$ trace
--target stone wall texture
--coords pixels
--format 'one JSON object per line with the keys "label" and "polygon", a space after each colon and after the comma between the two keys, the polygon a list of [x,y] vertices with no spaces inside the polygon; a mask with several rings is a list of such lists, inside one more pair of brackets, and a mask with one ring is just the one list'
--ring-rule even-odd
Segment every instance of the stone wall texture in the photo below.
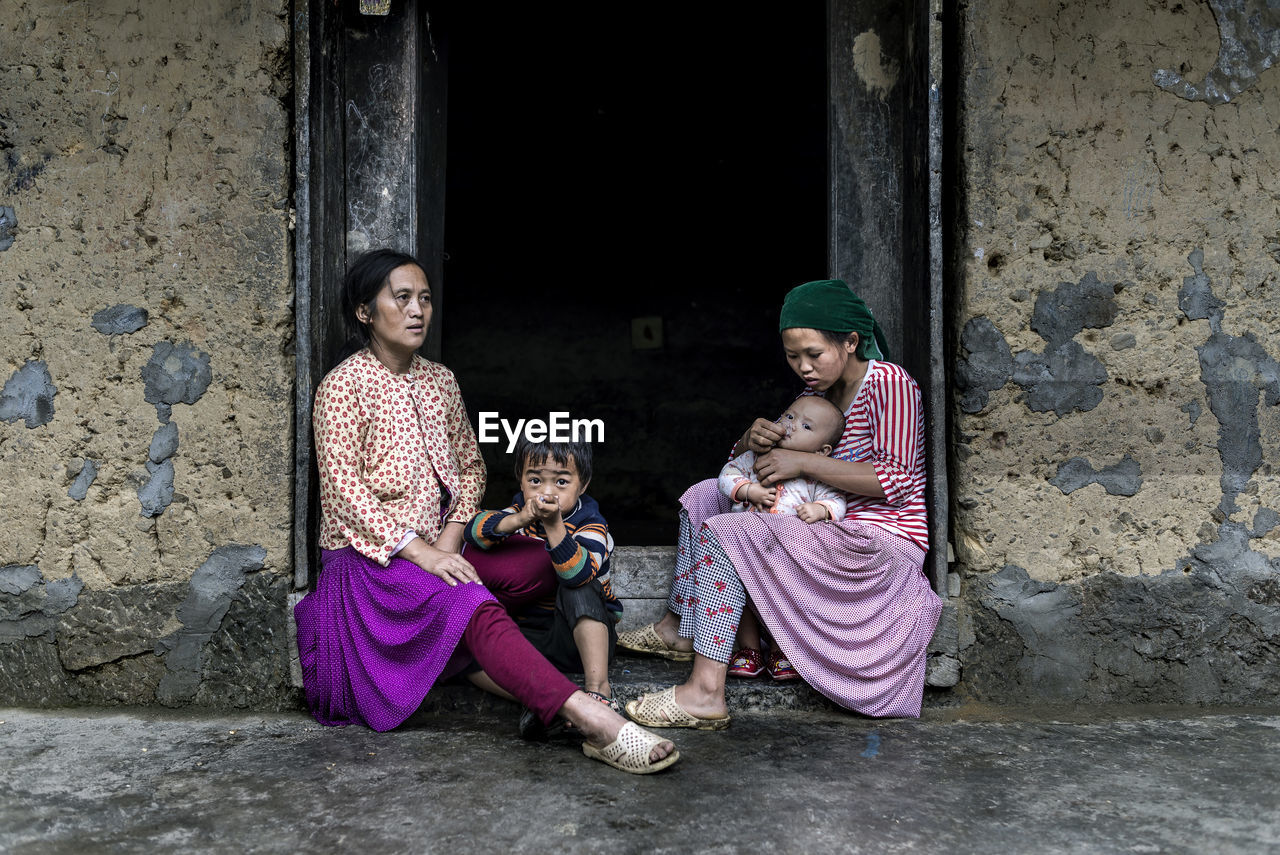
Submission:
{"label": "stone wall texture", "polygon": [[[950,221],[953,433],[949,456],[957,592],[939,649],[962,665],[960,691],[994,701],[1273,703],[1280,688],[1280,258],[1280,19],[1273,0],[1001,0],[948,6],[953,169],[957,216]],[[275,708],[299,703],[289,678],[286,604],[291,581],[293,325],[290,225],[292,159],[291,6],[282,0],[177,5],[161,0],[13,0],[0,16],[0,514],[0,704],[147,703]]]}
{"label": "stone wall texture", "polygon": [[954,425],[952,453],[954,548],[964,581],[959,635],[966,690],[990,699],[1224,703],[1273,702],[1280,691],[1280,481],[1274,470],[1280,451],[1280,72],[1271,68],[1280,49],[1280,11],[1264,0],[1095,0],[1066,4],[1008,0],[960,4],[958,32],[949,34],[958,49],[960,201],[956,229]]}
{"label": "stone wall texture", "polygon": [[0,551],[0,703],[160,703],[271,707],[290,701],[284,605],[290,568],[291,464],[293,330],[289,211],[292,173],[289,4],[280,0],[189,5],[150,0],[55,3],[17,0],[0,15],[0,447],[4,532]]}

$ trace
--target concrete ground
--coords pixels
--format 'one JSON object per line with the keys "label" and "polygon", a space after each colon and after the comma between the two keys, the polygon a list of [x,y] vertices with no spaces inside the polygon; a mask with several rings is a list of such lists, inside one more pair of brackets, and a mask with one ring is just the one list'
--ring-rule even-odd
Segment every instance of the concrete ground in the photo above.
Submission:
{"label": "concrete ground", "polygon": [[0,853],[419,853],[893,853],[1259,853],[1280,851],[1280,710],[1103,710],[1059,712],[960,707],[927,710],[922,720],[874,720],[831,710],[763,710],[740,713],[725,733],[670,730],[683,755],[677,766],[654,776],[629,776],[585,758],[572,740],[533,745],[517,739],[512,709],[418,716],[406,727],[390,733],[320,727],[303,714],[188,714],[151,710],[0,711]]}

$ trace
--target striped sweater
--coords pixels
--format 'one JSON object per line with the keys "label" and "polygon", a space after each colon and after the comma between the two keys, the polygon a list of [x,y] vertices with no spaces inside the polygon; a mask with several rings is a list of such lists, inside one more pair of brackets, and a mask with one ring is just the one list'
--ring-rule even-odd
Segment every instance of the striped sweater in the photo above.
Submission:
{"label": "striped sweater", "polygon": [[[571,513],[563,518],[567,536],[553,549],[547,541],[547,535],[540,523],[535,522],[514,533],[538,538],[547,544],[547,549],[560,584],[575,588],[599,579],[603,588],[605,604],[615,622],[621,619],[623,606],[612,591],[609,579],[610,560],[614,547],[614,542],[596,501],[584,494]],[[497,532],[496,527],[503,518],[520,510],[524,503],[523,493],[517,493],[509,507],[498,511],[480,511],[466,527],[463,535],[468,544],[487,551],[498,545],[508,536]],[[537,609],[549,612],[554,610],[554,596],[536,604]]]}
{"label": "striped sweater", "polygon": [[[860,520],[915,542],[924,550],[929,550],[926,497],[924,419],[920,390],[915,380],[899,365],[873,359],[847,413],[845,432],[831,456],[845,460],[870,462],[885,493],[885,498],[849,494],[845,519]],[[807,388],[802,394],[815,394]]]}

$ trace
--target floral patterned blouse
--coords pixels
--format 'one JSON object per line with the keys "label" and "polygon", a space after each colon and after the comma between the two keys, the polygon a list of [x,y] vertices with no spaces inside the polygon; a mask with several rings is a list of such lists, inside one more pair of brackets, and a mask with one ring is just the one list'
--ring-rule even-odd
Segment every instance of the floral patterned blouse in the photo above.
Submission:
{"label": "floral patterned blouse", "polygon": [[485,486],[486,469],[454,375],[448,368],[416,355],[408,374],[394,374],[366,349],[349,357],[327,374],[317,391],[312,418],[320,476],[321,525],[319,547],[328,550],[351,547],[384,566],[410,530],[432,544],[447,521],[466,524],[475,514]]}

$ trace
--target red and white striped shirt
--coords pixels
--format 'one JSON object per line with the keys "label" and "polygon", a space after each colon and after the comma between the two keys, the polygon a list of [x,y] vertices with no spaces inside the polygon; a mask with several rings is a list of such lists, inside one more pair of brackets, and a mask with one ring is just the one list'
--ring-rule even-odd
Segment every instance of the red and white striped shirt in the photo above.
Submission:
{"label": "red and white striped shirt", "polygon": [[[928,550],[925,446],[923,433],[924,419],[921,395],[917,382],[901,367],[893,363],[871,360],[860,388],[846,413],[845,431],[831,456],[842,460],[871,462],[884,493],[884,498],[849,494],[845,519],[863,521],[915,542],[923,549]],[[807,388],[803,394],[817,394]]]}

